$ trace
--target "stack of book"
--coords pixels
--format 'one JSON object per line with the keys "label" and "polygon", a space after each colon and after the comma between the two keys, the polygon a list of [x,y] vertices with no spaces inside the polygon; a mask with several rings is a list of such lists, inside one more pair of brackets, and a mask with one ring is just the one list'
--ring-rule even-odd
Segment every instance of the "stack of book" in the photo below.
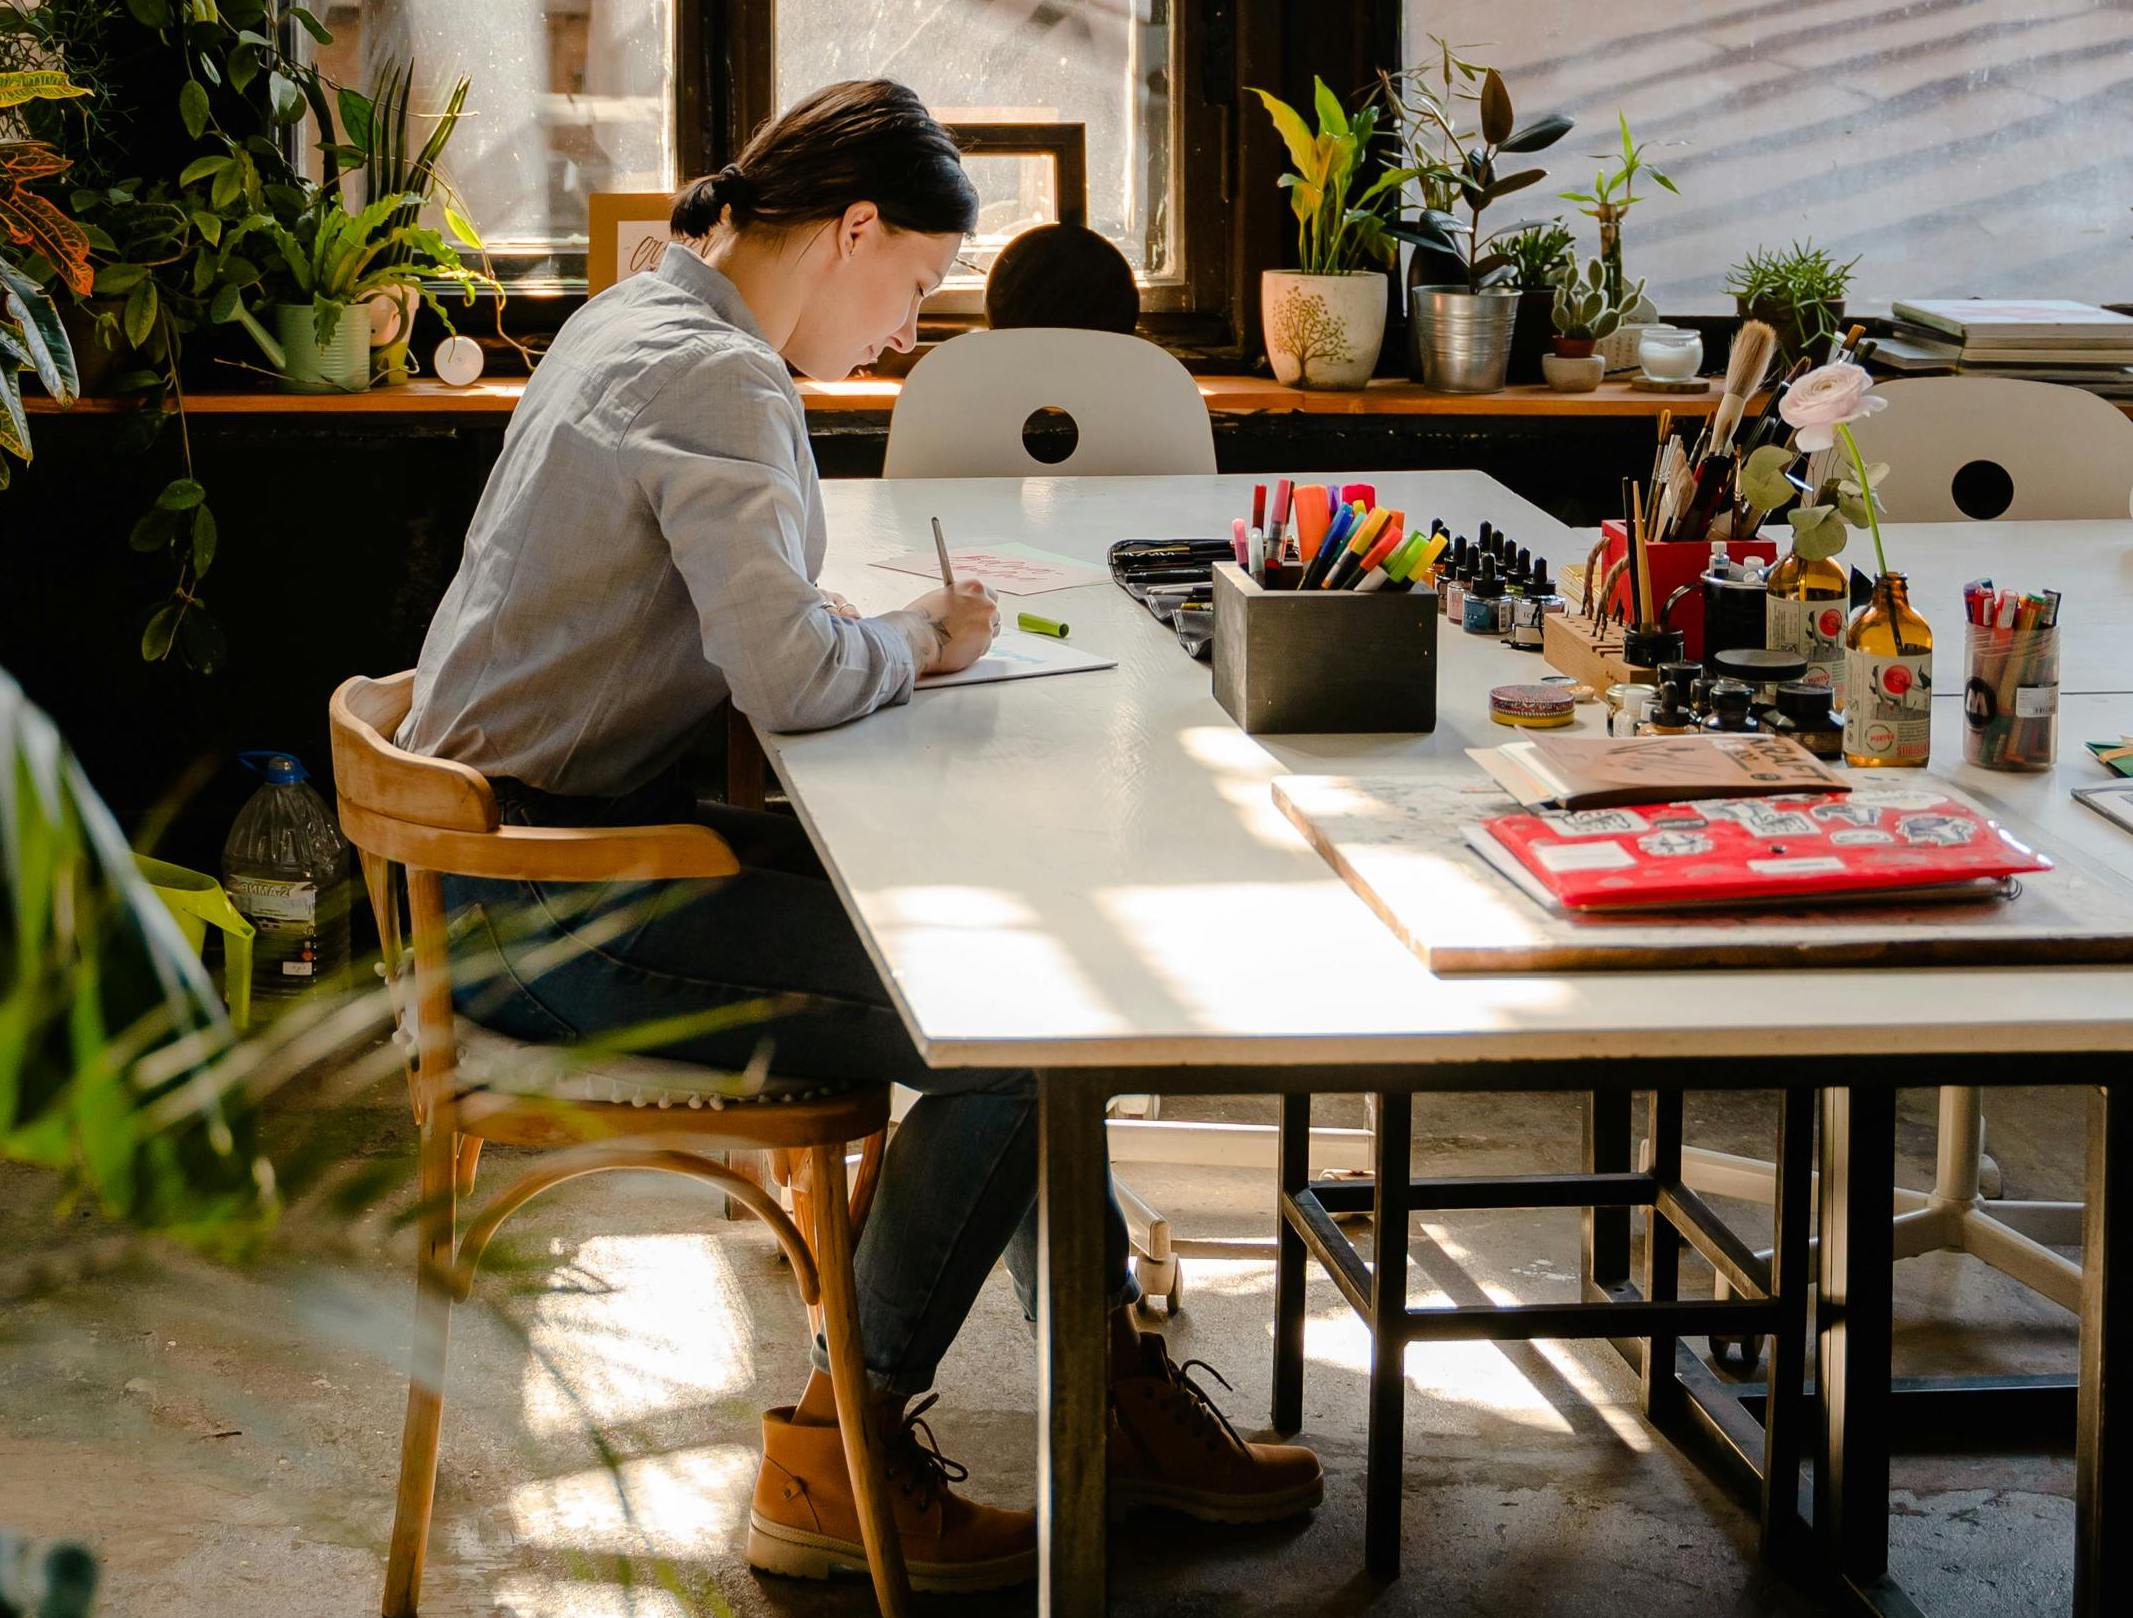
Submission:
{"label": "stack of book", "polygon": [[1874,360],[1907,374],[1943,372],[1997,376],[2078,386],[2111,398],[2133,398],[2133,318],[2086,303],[2061,300],[1900,300],[1893,303],[1894,333],[1874,348]]}

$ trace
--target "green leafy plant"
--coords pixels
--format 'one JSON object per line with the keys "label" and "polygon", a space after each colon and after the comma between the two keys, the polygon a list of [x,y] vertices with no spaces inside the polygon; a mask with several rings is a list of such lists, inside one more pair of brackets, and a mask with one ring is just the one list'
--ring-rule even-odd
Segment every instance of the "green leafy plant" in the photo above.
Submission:
{"label": "green leafy plant", "polygon": [[1323,80],[1314,80],[1314,108],[1319,126],[1315,135],[1294,108],[1265,90],[1255,90],[1285,143],[1293,168],[1277,182],[1290,193],[1290,204],[1298,224],[1298,253],[1302,274],[1337,275],[1392,262],[1397,250],[1388,233],[1387,218],[1396,203],[1397,187],[1413,176],[1400,169],[1387,169],[1350,198],[1362,165],[1370,159],[1381,111],[1373,98],[1350,117]]}
{"label": "green leafy plant", "polygon": [[1573,233],[1558,221],[1534,224],[1503,238],[1502,249],[1512,262],[1511,284],[1523,291],[1552,291],[1575,273]]}
{"label": "green leafy plant", "polygon": [[1785,250],[1756,249],[1729,270],[1725,289],[1738,300],[1744,316],[1760,307],[1779,332],[1781,355],[1786,362],[1824,350],[1836,331],[1835,320],[1851,283],[1858,258],[1841,262],[1810,243],[1795,243]]}
{"label": "green leafy plant", "polygon": [[[1545,178],[1546,170],[1535,167],[1502,174],[1497,164],[1502,156],[1527,154],[1551,147],[1575,126],[1568,116],[1552,113],[1520,129],[1516,124],[1512,99],[1498,71],[1454,59],[1451,48],[1439,39],[1444,97],[1417,85],[1421,76],[1414,69],[1387,81],[1406,86],[1395,106],[1408,128],[1402,142],[1417,161],[1392,173],[1419,181],[1424,205],[1411,216],[1387,227],[1389,235],[1456,256],[1464,266],[1469,292],[1503,278],[1516,262],[1510,253],[1493,244],[1545,222],[1525,220],[1484,234],[1481,217],[1488,206]],[[1455,81],[1471,81],[1478,72],[1478,86],[1472,93],[1479,123],[1472,137],[1458,128]],[[1463,204],[1469,216],[1462,222],[1453,210]]]}
{"label": "green leafy plant", "polygon": [[1609,285],[1606,269],[1600,259],[1590,259],[1581,275],[1575,270],[1558,285],[1550,316],[1559,336],[1569,342],[1588,343],[1606,339],[1618,329],[1624,314],[1641,297],[1644,284],[1641,280],[1618,296]]}
{"label": "green leafy plant", "polygon": [[[42,141],[0,140],[0,491],[10,482],[8,456],[27,462],[33,457],[19,374],[30,371],[61,407],[72,404],[79,387],[72,349],[52,299],[27,264],[79,291],[89,286],[89,240],[79,225],[33,187],[65,173],[69,162]],[[67,100],[87,94],[62,72],[43,70],[0,71],[0,115],[35,100]],[[12,255],[26,254],[23,264]]]}
{"label": "green leafy plant", "polygon": [[1600,257],[1607,267],[1610,289],[1620,301],[1623,285],[1622,225],[1630,209],[1642,199],[1634,189],[1640,173],[1668,192],[1678,195],[1678,188],[1666,174],[1644,160],[1645,145],[1634,141],[1625,115],[1618,111],[1620,153],[1599,154],[1603,160],[1614,159],[1615,169],[1596,172],[1591,191],[1561,193],[1562,200],[1583,204],[1580,211],[1597,222],[1601,250]]}

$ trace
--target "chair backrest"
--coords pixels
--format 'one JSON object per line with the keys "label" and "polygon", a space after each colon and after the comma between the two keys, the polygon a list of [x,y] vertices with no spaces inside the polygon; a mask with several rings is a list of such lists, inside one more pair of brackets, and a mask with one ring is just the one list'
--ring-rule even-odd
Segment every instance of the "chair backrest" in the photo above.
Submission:
{"label": "chair backrest", "polygon": [[2078,388],[2003,378],[1957,376],[1895,380],[1877,387],[1888,407],[1853,427],[1865,459],[1889,463],[1890,470],[1882,486],[1891,519],[1908,522],[1977,519],[2041,520],[2125,517],[2133,501],[2133,425],[2113,403]]}
{"label": "chair backrest", "polygon": [[467,832],[493,832],[501,822],[498,807],[488,780],[466,764],[419,755],[398,747],[391,740],[413,705],[414,670],[383,678],[351,677],[336,690],[330,702],[329,717],[336,790],[341,801],[390,820]]}
{"label": "chair backrest", "polygon": [[[1064,328],[1019,328],[966,333],[938,346],[912,368],[892,414],[884,472],[887,477],[1212,474],[1216,469],[1211,417],[1191,375],[1171,354],[1135,336]],[[1077,437],[1071,453],[1057,463],[1038,460],[1024,444],[1024,428],[1032,416],[1049,408],[1070,416]]]}

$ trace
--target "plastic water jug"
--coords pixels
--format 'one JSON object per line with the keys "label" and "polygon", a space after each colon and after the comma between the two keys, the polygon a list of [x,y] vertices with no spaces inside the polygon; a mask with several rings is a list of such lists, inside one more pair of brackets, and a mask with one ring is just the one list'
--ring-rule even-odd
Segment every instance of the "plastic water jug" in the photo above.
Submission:
{"label": "plastic water jug", "polygon": [[264,777],[264,783],[237,816],[223,850],[223,884],[234,906],[256,929],[253,951],[253,997],[267,1013],[316,989],[345,987],[350,953],[349,848],[299,760],[286,752],[260,751],[240,755],[245,764]]}

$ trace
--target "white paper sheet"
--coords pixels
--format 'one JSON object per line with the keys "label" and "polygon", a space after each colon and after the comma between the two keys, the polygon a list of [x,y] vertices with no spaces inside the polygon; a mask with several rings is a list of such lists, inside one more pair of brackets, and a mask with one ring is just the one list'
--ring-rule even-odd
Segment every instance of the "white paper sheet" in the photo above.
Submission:
{"label": "white paper sheet", "polygon": [[1055,639],[1011,630],[1002,632],[988,653],[968,668],[955,673],[931,675],[918,679],[915,687],[921,690],[1004,681],[1116,667],[1116,660],[1087,653]]}
{"label": "white paper sheet", "polygon": [[[951,563],[957,580],[979,579],[999,594],[1025,596],[1109,582],[1108,574],[1023,543],[1007,542],[995,545],[950,550]],[[939,571],[938,555],[931,549],[913,551],[872,563],[876,567],[938,580]]]}

